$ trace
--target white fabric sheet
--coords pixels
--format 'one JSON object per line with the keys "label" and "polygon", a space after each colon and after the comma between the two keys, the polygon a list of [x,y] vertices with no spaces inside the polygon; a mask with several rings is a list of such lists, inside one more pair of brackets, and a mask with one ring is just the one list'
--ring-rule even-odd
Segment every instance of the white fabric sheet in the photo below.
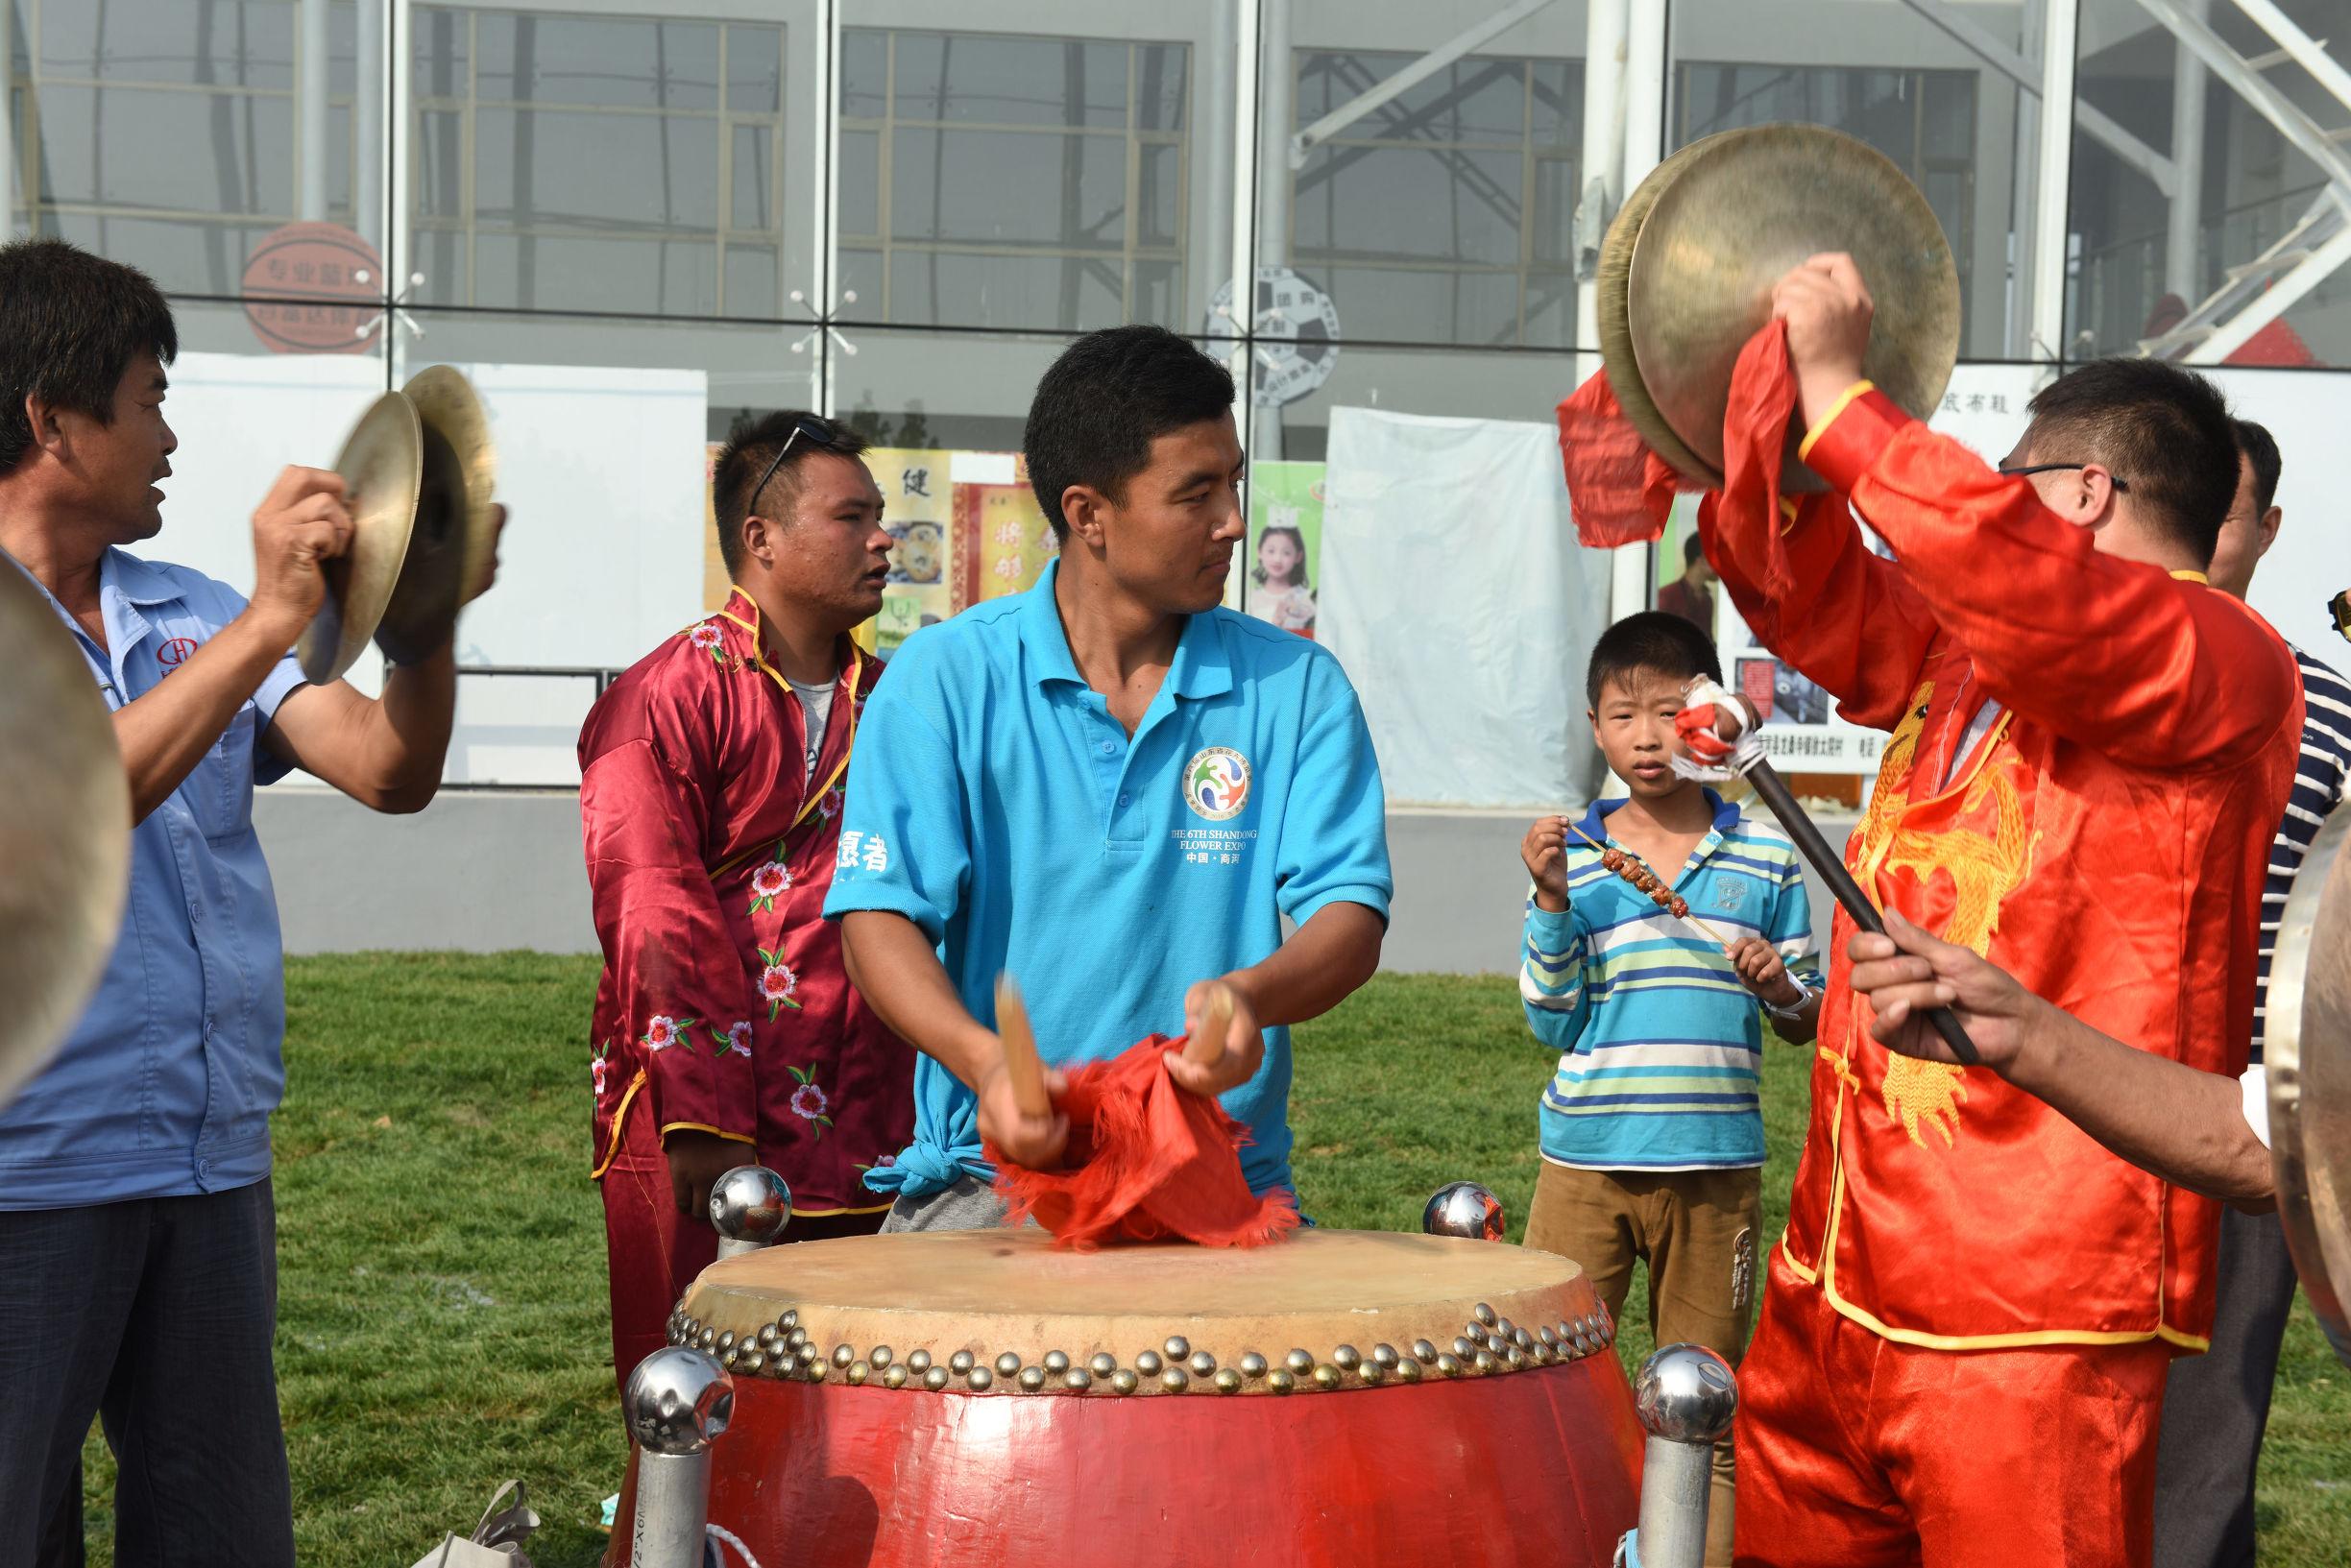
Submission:
{"label": "white fabric sheet", "polygon": [[1423,417],[1341,406],[1330,416],[1318,636],[1340,658],[1362,699],[1391,804],[1557,810],[1586,803],[1605,774],[1590,735],[1582,688],[1589,648],[1608,619],[1609,556],[1580,548],[1573,533],[1555,425],[1546,423]]}

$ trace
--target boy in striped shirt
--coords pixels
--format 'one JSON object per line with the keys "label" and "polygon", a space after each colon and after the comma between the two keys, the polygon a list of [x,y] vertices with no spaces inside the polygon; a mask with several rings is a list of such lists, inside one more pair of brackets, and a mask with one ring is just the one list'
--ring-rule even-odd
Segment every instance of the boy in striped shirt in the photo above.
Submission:
{"label": "boy in striped shirt", "polygon": [[[1704,632],[1675,615],[1654,612],[1631,615],[1605,632],[1592,652],[1586,688],[1596,741],[1629,796],[1596,803],[1579,825],[1563,816],[1537,820],[1521,845],[1534,886],[1526,913],[1520,990],[1535,1036],[1561,1053],[1540,1107],[1541,1163],[1524,1242],[1581,1263],[1612,1315],[1621,1310],[1636,1259],[1648,1263],[1651,1328],[1658,1343],[1699,1342],[1736,1362],[1746,1343],[1757,1284],[1763,1132],[1758,1095],[1763,1011],[1784,1040],[1810,1042],[1819,1001],[1818,963],[1799,860],[1785,834],[1674,771],[1675,719],[1694,677],[1721,680],[1715,650]],[[1635,855],[1697,918],[1731,940],[1728,951],[1604,865],[1599,844]],[[1717,1445],[1708,1535],[1709,1568],[1732,1560],[1732,1454],[1729,1440]]]}

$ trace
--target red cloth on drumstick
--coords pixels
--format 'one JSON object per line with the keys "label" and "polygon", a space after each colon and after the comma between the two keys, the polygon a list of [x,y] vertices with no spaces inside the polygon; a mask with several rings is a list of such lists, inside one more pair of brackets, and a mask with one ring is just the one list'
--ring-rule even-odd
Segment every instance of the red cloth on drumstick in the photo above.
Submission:
{"label": "red cloth on drumstick", "polygon": [[1243,1175],[1238,1151],[1248,1132],[1212,1098],[1180,1088],[1169,1074],[1165,1053],[1182,1043],[1155,1035],[1111,1059],[1066,1068],[1067,1091],[1058,1104],[1072,1124],[1062,1170],[1039,1170],[1012,1165],[991,1145],[984,1151],[999,1170],[995,1189],[1007,1204],[1010,1224],[1030,1218],[1054,1235],[1055,1247],[1088,1251],[1106,1243],[1179,1239],[1209,1246],[1246,1247],[1276,1241],[1300,1222],[1287,1194],[1253,1194]]}

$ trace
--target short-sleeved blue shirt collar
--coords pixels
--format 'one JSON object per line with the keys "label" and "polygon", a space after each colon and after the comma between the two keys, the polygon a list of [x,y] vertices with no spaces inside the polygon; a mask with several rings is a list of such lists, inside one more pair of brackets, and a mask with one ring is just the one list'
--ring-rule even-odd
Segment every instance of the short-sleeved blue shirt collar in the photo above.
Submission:
{"label": "short-sleeved blue shirt collar", "polygon": [[[1711,811],[1711,827],[1694,849],[1687,864],[1693,866],[1703,863],[1722,842],[1723,836],[1740,823],[1743,814],[1737,805],[1727,802],[1711,788],[1702,785],[1702,793]],[[1605,844],[1609,842],[1606,819],[1630,802],[1628,796],[1594,800],[1578,828],[1593,841]],[[1670,880],[1684,868],[1675,867],[1671,873],[1660,872]]]}
{"label": "short-sleeved blue shirt collar", "polygon": [[[1049,564],[1034,590],[1023,595],[1016,615],[1025,667],[1030,683],[1039,687],[1059,682],[1084,687],[1086,681],[1076,666],[1057,605],[1058,561]],[[1198,699],[1228,693],[1234,686],[1229,657],[1211,613],[1189,615],[1170,669],[1137,731],[1148,727],[1162,708],[1162,699]]]}

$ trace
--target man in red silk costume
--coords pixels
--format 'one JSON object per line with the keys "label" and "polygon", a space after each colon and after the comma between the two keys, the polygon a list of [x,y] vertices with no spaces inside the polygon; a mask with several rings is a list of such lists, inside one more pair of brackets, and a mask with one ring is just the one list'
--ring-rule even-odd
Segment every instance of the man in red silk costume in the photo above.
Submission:
{"label": "man in red silk costume", "polygon": [[840,801],[860,712],[882,669],[849,636],[881,607],[891,538],[882,527],[883,497],[860,456],[864,443],[845,426],[800,413],[776,413],[730,441],[714,466],[714,510],[733,591],[725,608],[670,638],[621,676],[592,708],[579,739],[583,832],[594,918],[605,958],[593,1018],[594,1168],[605,1202],[616,1379],[664,1344],[667,1314],[716,1249],[706,1208],[710,1186],[732,1166],[758,1162],[783,1174],[794,1196],[788,1241],[875,1231],[888,1212],[860,1187],[862,1171],[904,1145],[911,1130],[913,1056],[851,990],[840,959],[838,929],[820,918],[838,855]]}
{"label": "man in red silk costume", "polygon": [[[2247,1058],[2265,853],[2291,783],[2301,705],[2293,660],[2266,623],[2203,579],[2237,474],[2225,402],[2198,376],[2147,359],[2090,364],[2042,391],[2022,446],[1999,471],[1908,416],[1860,378],[1872,303],[1849,257],[1823,256],[1789,275],[1775,296],[1806,437],[1799,453],[1834,492],[1792,504],[1738,482],[1756,464],[1730,453],[1731,483],[1701,509],[1708,552],[1751,628],[1782,658],[1834,693],[1853,721],[1891,731],[1873,801],[1845,854],[1874,901],[2012,971],[2036,994],[2134,1047],[2234,1078]],[[1839,911],[1813,1069],[1811,1120],[1781,1245],[1773,1249],[1759,1328],[1741,1371],[1737,1561],[1782,1565],[2145,1563],[2150,1551],[2154,1447],[2167,1359],[2204,1347],[2213,1310],[2217,1206],[2125,1163],[1993,1072],[1888,1054],[1849,985],[1851,919]],[[1776,453],[1785,423],[1733,420],[1733,444]],[[1890,561],[1868,550],[1848,503],[1895,551]]]}

